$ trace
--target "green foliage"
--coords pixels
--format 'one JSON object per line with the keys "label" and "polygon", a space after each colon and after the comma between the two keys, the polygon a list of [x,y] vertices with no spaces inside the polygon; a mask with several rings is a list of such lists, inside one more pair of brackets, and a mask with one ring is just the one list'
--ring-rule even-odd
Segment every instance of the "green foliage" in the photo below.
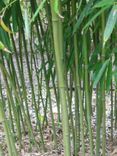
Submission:
{"label": "green foliage", "polygon": [[88,5],[87,3],[80,15],[74,27],[73,33],[77,32],[76,31],[79,27],[83,21],[84,19],[85,18],[90,14],[92,5],[93,4],[93,0],[92,0],[88,2]]}
{"label": "green foliage", "polygon": [[109,14],[108,21],[107,19],[106,27],[104,33],[103,40],[103,44],[105,47],[105,44],[111,35],[117,21],[117,5],[114,5],[112,9]]}
{"label": "green foliage", "polygon": [[42,0],[38,7],[36,11],[31,19],[31,23],[34,22],[39,13],[40,10],[42,10],[46,1],[47,0]]}
{"label": "green foliage", "polygon": [[99,8],[107,6],[110,6],[114,4],[115,0],[102,0],[98,2],[94,5],[94,8]]}
{"label": "green foliage", "polygon": [[104,73],[110,61],[109,59],[107,60],[103,63],[96,76],[94,80],[93,86],[95,87],[99,82],[104,75]]}
{"label": "green foliage", "polygon": [[6,52],[11,53],[5,46],[0,40],[0,50],[2,50]]}

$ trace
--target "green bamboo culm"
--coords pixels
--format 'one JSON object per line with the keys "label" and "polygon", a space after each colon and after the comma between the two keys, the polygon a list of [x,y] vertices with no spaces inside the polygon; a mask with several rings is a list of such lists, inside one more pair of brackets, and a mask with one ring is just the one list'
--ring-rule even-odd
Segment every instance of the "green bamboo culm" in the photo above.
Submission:
{"label": "green bamboo culm", "polygon": [[[84,120],[83,111],[83,105],[82,98],[81,85],[81,81],[79,73],[80,73],[79,70],[79,53],[78,44],[78,40],[77,33],[74,33],[73,39],[74,43],[74,52],[75,68],[74,72],[75,74],[75,86],[78,93],[78,98],[77,102],[80,102],[78,103],[80,104],[76,103],[76,105],[79,105],[80,116],[80,130],[81,134],[82,150],[82,155],[85,156],[85,142],[84,135],[84,131],[83,118]],[[77,147],[81,144],[79,143],[78,142],[78,129],[75,129],[75,136],[76,134],[75,139],[75,154],[76,156],[79,150],[79,147]],[[72,9],[73,17],[76,13],[76,5],[75,1],[72,1]],[[78,120],[78,115],[75,120],[75,121],[77,120]],[[76,124],[79,124],[77,123],[78,121],[77,121]],[[77,112],[76,112],[77,114],[79,113]],[[73,24],[75,24],[74,22]]]}
{"label": "green bamboo culm", "polygon": [[[102,131],[102,137],[103,135],[102,140],[102,155],[105,156],[106,156],[106,105],[105,100],[106,96],[105,91],[105,74],[102,81],[103,83],[103,85],[101,87],[102,101],[103,111],[102,122],[103,126]],[[104,34],[105,22],[105,13],[103,12],[101,17],[102,19],[102,34]],[[102,63],[104,63],[105,59],[105,46],[104,48],[102,44],[102,56],[101,54]]]}
{"label": "green bamboo culm", "polygon": [[90,105],[90,101],[89,92],[90,94],[89,85],[88,70],[88,59],[87,48],[86,35],[84,32],[83,37],[83,48],[84,56],[85,70],[85,90],[86,102],[87,116],[88,127],[89,133],[89,138],[90,142],[89,140],[90,144],[90,155],[93,156],[94,155],[93,148],[93,136],[92,132],[91,119]]}
{"label": "green bamboo culm", "polygon": [[[61,56],[63,53],[63,43],[61,42],[63,39],[62,35],[59,34],[60,30],[59,31],[60,25],[58,24],[62,24],[61,18],[55,11],[54,9],[55,5],[54,7],[55,2],[56,1],[52,0],[50,2],[51,7],[52,19],[52,26],[53,32],[54,46],[55,54],[56,66],[58,79],[58,83],[60,96],[60,101],[62,113],[62,117],[63,133],[64,150],[64,154],[65,156],[69,156],[71,155],[70,148],[70,137],[69,126],[68,115],[67,104],[66,89],[66,85],[64,75],[63,61],[61,57]],[[58,0],[58,2],[60,6],[60,2]]]}
{"label": "green bamboo culm", "polygon": [[0,122],[2,122],[4,127],[4,131],[6,136],[6,144],[7,142],[9,156],[18,156],[18,153],[16,149],[15,144],[12,133],[11,132],[9,128],[9,124],[8,121],[5,116],[4,110],[3,101],[0,100]]}

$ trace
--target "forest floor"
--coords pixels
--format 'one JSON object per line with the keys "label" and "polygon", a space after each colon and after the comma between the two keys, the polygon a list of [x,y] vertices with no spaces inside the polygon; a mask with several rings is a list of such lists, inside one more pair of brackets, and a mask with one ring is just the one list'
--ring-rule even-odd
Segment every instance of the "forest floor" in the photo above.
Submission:
{"label": "forest floor", "polygon": [[[28,135],[22,135],[22,147],[21,151],[19,151],[20,154],[20,156],[64,156],[63,146],[62,127],[57,125],[57,118],[58,114],[57,113],[57,109],[55,100],[53,92],[53,90],[51,90],[51,94],[53,111],[55,120],[56,130],[57,139],[58,143],[58,147],[56,148],[54,147],[53,136],[51,119],[49,111],[48,110],[47,116],[48,114],[48,120],[49,124],[44,129],[44,138],[46,146],[47,151],[45,152],[41,152],[41,150],[38,150],[33,144],[32,146],[30,145]],[[107,156],[117,156],[117,130],[114,129],[113,132],[113,144],[111,141],[111,107],[110,96],[108,93],[106,100],[106,140],[107,138],[106,148]],[[28,80],[28,76],[26,64],[25,60],[24,59],[24,64],[25,74],[26,72],[25,77],[28,93],[27,98],[28,96],[28,99],[30,114],[33,127],[34,134],[37,141],[38,143],[40,139],[39,134],[39,133],[36,129],[36,123],[35,112],[32,105],[32,98],[30,85]],[[95,92],[93,92],[92,105],[93,105],[92,110],[93,108],[92,122],[92,126],[94,137],[94,142],[95,144],[96,132],[96,106],[95,108],[96,102],[96,96]],[[0,124],[0,146],[1,146],[3,150],[4,156],[8,156],[7,146],[6,145],[5,141],[5,137],[2,124]],[[90,156],[89,149],[89,139],[86,138],[85,147],[86,145],[86,156]],[[33,79],[34,79],[33,83],[35,88],[35,95],[37,91],[37,82],[34,73]],[[3,86],[3,91],[5,98],[6,96],[6,90],[4,84]],[[45,87],[43,84],[43,89],[42,91],[44,99],[45,97]],[[16,146],[18,150],[19,150],[19,146],[16,142]],[[83,153],[79,152],[78,156],[82,156],[82,154]],[[71,150],[73,156],[73,149],[71,144]],[[37,99],[38,102],[38,97],[36,97]],[[74,113],[74,109],[73,107],[73,111]]]}

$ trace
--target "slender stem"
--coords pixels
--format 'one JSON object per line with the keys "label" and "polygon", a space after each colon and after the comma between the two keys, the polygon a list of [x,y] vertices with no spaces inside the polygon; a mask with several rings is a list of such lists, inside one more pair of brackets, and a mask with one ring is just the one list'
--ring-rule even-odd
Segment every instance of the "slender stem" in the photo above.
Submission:
{"label": "slender stem", "polygon": [[55,13],[54,8],[54,1],[52,0],[50,2],[51,6],[52,20],[53,33],[54,45],[56,61],[56,65],[57,71],[58,81],[60,97],[60,101],[62,112],[62,119],[63,133],[64,149],[64,154],[65,156],[69,156],[71,155],[70,148],[70,136],[69,127],[68,114],[67,105],[66,90],[66,86],[64,76],[64,72],[63,65],[62,60],[63,62],[61,55],[63,55],[63,42],[60,41],[63,41],[62,33],[61,35],[59,34],[60,30],[59,31],[60,27],[60,24],[62,24],[61,20],[57,14]]}

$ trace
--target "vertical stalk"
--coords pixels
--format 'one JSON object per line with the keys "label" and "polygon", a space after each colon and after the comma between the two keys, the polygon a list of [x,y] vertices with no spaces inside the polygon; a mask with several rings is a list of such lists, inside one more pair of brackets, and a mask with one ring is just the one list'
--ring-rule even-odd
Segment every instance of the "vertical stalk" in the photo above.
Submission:
{"label": "vertical stalk", "polygon": [[92,133],[91,120],[91,113],[90,109],[91,111],[91,106],[90,102],[91,102],[89,95],[90,90],[89,89],[89,85],[88,70],[88,56],[87,51],[86,38],[86,34],[83,34],[83,48],[84,56],[85,70],[85,90],[86,102],[85,100],[86,104],[87,112],[87,117],[88,127],[89,133],[90,147],[91,156],[93,156],[94,152],[93,151],[93,137]]}
{"label": "vertical stalk", "polygon": [[111,140],[113,143],[113,85],[112,82],[114,81],[111,81]]}
{"label": "vertical stalk", "polygon": [[[63,42],[60,42],[64,40],[63,39],[62,35],[59,34],[60,30],[59,29],[59,24],[62,24],[59,16],[55,13],[54,8],[54,0],[51,0],[50,3],[51,6],[52,20],[53,35],[54,43],[55,55],[56,61],[56,65],[58,80],[59,89],[60,97],[60,101],[62,112],[62,119],[63,133],[64,149],[64,154],[65,156],[69,156],[71,155],[70,148],[70,134],[69,129],[68,112],[67,107],[66,90],[66,86],[64,76],[63,61],[61,57],[61,54],[63,54]],[[60,5],[60,2],[59,3]]]}
{"label": "vertical stalk", "polygon": [[[40,43],[41,54],[40,52],[43,65],[43,68],[44,74],[46,85],[46,89],[48,96],[47,96],[49,99],[49,104],[50,110],[52,121],[52,126],[54,137],[54,142],[56,147],[57,145],[57,141],[55,129],[54,119],[53,114],[52,107],[51,98],[51,94],[49,88],[49,81],[47,77],[47,73],[45,63],[44,49],[43,48],[42,43]],[[39,28],[38,27],[38,21],[36,21],[35,23],[37,34],[38,39],[39,43],[41,39],[42,40],[41,34],[42,33],[43,33],[42,25],[41,28],[41,33],[40,32]],[[36,8],[35,9],[36,1],[32,2],[34,1],[30,0],[32,9],[34,12]],[[39,23],[41,23],[39,16],[38,15]],[[51,66],[49,62],[49,68]],[[48,59],[48,56],[47,57]]]}
{"label": "vertical stalk", "polygon": [[38,110],[35,98],[34,87],[32,78],[32,74],[31,73],[29,60],[27,46],[25,37],[24,32],[24,31],[22,28],[23,42],[24,44],[25,54],[27,65],[29,77],[30,84],[31,86],[32,96],[32,100],[34,105],[36,118],[39,128],[41,139],[42,147],[45,152],[45,147],[43,134],[41,126],[41,124],[38,114]]}
{"label": "vertical stalk", "polygon": [[[78,57],[79,53],[78,46],[77,33],[75,33],[73,37],[74,43],[74,52],[75,56],[74,54],[75,60],[75,73],[76,85],[75,83],[76,87],[76,88],[78,92],[79,107],[80,113],[80,123],[81,133],[82,149],[82,155],[84,156],[85,154],[85,149],[84,134],[84,128],[83,121],[84,123],[83,118],[83,105],[82,100],[81,85],[80,80],[79,69],[78,64],[79,64],[78,60],[79,56]],[[74,0],[72,2],[72,10],[74,16],[76,12],[76,4]],[[78,147],[75,147],[75,152],[76,154],[74,155],[77,155],[78,149]],[[75,142],[76,146],[78,146],[77,139]],[[78,133],[77,131],[76,136]],[[74,136],[77,138],[79,137]]]}
{"label": "vertical stalk", "polygon": [[[103,117],[102,115],[103,119],[102,117],[103,121],[102,122],[103,126],[102,137],[103,135],[102,140],[102,156],[105,156],[106,155],[105,151],[106,153],[106,111],[105,96],[105,74],[104,77],[102,81],[103,83],[101,86],[102,101],[103,111]],[[102,35],[104,33],[105,23],[105,17],[103,12],[102,17]],[[105,49],[102,45],[102,56],[101,54],[102,64],[104,62],[105,58]],[[103,42],[103,38],[102,36],[102,40]]]}
{"label": "vertical stalk", "polygon": [[0,96],[2,100],[2,102],[0,99],[0,123],[1,121],[4,127],[4,131],[6,136],[6,141],[7,143],[9,156],[18,156],[18,154],[16,150],[15,144],[12,133],[9,128],[8,125],[8,121],[5,116],[4,105],[5,103],[6,105],[4,98],[3,100],[2,90],[1,81],[0,84]]}

